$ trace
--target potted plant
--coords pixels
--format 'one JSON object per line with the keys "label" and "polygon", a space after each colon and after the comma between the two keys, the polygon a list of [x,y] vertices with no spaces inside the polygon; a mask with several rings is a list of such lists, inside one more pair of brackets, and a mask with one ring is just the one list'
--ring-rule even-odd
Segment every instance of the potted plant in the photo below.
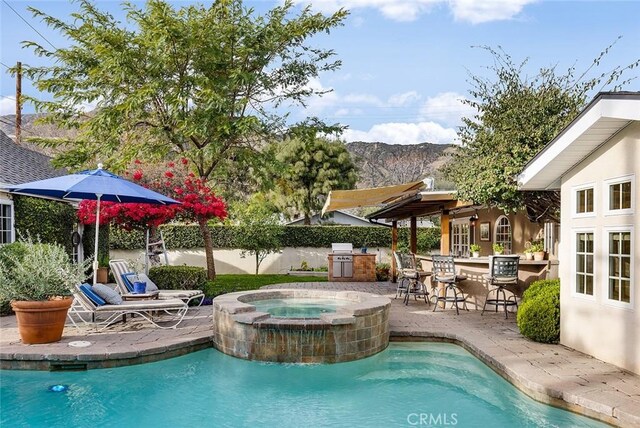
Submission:
{"label": "potted plant", "polygon": [[97,282],[104,284],[108,283],[108,278],[109,254],[100,254],[98,258],[98,263],[97,278]]}
{"label": "potted plant", "polygon": [[472,254],[472,257],[477,258],[480,256],[480,250],[481,248],[479,244],[471,244],[470,246],[470,250]]}
{"label": "potted plant", "polygon": [[504,251],[504,246],[501,244],[496,243],[492,245],[492,250],[493,248],[494,255],[502,255]]}
{"label": "potted plant", "polygon": [[524,249],[525,260],[533,260],[533,252],[531,249],[531,245],[532,245],[530,241],[526,241],[525,244],[525,251]]}
{"label": "potted plant", "polygon": [[84,272],[89,263],[75,265],[61,246],[34,242],[29,238],[24,242],[10,244],[23,247],[19,253],[14,252],[0,256],[0,298],[11,301],[11,306],[16,315],[19,332],[23,343],[29,344],[52,343],[61,339],[68,310],[72,303],[72,288],[86,279]]}
{"label": "potted plant", "polygon": [[533,259],[537,261],[539,261],[544,260],[545,256],[544,246],[542,242],[540,241],[535,241],[530,245],[530,250],[533,255]]}

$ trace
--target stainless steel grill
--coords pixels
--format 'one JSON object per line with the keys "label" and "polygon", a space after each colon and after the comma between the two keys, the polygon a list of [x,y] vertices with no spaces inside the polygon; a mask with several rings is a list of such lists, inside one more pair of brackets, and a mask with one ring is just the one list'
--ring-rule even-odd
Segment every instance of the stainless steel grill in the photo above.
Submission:
{"label": "stainless steel grill", "polygon": [[333,278],[349,278],[353,277],[353,245],[350,243],[332,243],[333,265]]}

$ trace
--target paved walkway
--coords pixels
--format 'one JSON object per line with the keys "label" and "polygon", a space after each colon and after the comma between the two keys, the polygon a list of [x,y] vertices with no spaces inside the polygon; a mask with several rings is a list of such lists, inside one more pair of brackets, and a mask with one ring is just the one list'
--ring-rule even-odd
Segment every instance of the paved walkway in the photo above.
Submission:
{"label": "paved walkway", "polygon": [[[519,333],[513,316],[505,320],[502,313],[487,313],[482,317],[479,311],[462,312],[458,317],[452,309],[434,312],[421,301],[411,301],[407,307],[398,300],[393,300],[390,318],[391,333],[395,340],[444,340],[458,343],[482,360],[524,392],[540,401],[569,409],[619,426],[640,427],[640,376],[627,373],[614,366],[559,345],[544,345],[526,340]],[[0,317],[0,362],[4,368],[59,369],[108,367],[146,362],[182,354],[211,346],[211,307],[191,308],[189,314],[176,330],[161,330],[152,328],[147,324],[129,323],[115,326],[102,333],[96,333],[85,327],[80,330],[67,326],[62,342],[46,345],[21,345],[19,341],[14,317]],[[282,288],[317,288],[365,291],[393,297],[395,289],[384,283],[326,283],[311,283],[287,284]],[[68,344],[75,341],[90,341],[91,345],[85,348],[74,348]]]}

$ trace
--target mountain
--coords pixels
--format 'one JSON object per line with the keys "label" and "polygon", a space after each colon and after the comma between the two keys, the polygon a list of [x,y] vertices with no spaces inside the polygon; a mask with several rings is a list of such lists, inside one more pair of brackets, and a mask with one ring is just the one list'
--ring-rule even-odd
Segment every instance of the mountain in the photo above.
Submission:
{"label": "mountain", "polygon": [[367,142],[353,142],[345,144],[359,170],[359,180],[357,184],[357,188],[366,188],[404,183],[424,178],[428,176],[440,177],[437,171],[446,161],[448,155],[455,151],[455,144],[440,144],[424,143],[413,145],[388,144],[380,142],[371,143]]}
{"label": "mountain", "polygon": [[[352,142],[345,144],[359,170],[358,188],[375,187],[403,183],[421,179],[427,176],[435,176],[439,189],[450,188],[441,179],[436,170],[445,163],[448,155],[455,150],[455,145],[425,143],[414,145],[406,145],[388,144],[381,142]],[[50,156],[56,154],[51,148],[43,148],[27,141],[30,137],[57,138],[67,138],[74,135],[75,131],[65,130],[49,124],[36,124],[35,122],[42,114],[23,114],[22,119],[22,133],[24,146]],[[10,115],[0,116],[0,129],[8,135],[13,138],[15,134],[15,115]]]}

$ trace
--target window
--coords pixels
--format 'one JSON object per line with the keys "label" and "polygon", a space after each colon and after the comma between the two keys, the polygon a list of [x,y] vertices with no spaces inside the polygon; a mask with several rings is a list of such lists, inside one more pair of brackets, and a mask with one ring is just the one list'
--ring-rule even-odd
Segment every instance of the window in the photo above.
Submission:
{"label": "window", "polygon": [[496,222],[495,230],[494,243],[503,245],[504,250],[504,254],[512,254],[512,238],[510,221],[506,216],[501,215]]}
{"label": "window", "polygon": [[0,200],[0,245],[13,242],[14,240],[13,201],[8,200]]}
{"label": "window", "polygon": [[587,189],[578,190],[576,193],[576,213],[580,214],[583,213],[594,213],[594,188],[585,188]]}
{"label": "window", "polygon": [[469,256],[470,232],[470,228],[469,219],[458,219],[452,221],[451,240],[451,255],[458,256]]}
{"label": "window", "polygon": [[621,231],[609,232],[608,269],[608,299],[614,301],[626,303],[631,303],[631,268],[632,259],[631,238],[631,230]]}
{"label": "window", "polygon": [[605,181],[605,189],[607,208],[607,214],[611,215],[628,214],[632,214],[634,209],[634,201],[632,196],[634,189],[634,176],[627,176],[619,178]]}
{"label": "window", "polygon": [[575,293],[593,296],[594,294],[594,232],[578,232],[576,235],[576,248],[575,285]]}

